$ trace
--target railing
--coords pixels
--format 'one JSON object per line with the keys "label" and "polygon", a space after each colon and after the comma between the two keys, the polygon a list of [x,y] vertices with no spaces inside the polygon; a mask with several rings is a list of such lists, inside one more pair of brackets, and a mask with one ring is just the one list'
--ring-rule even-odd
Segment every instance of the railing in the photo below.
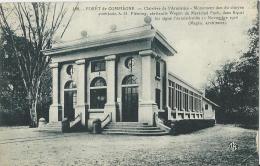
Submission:
{"label": "railing", "polygon": [[112,117],[112,113],[111,113],[107,114],[107,116],[103,119],[101,119],[101,128],[104,128],[110,121],[111,123]]}
{"label": "railing", "polygon": [[171,128],[165,125],[164,124],[162,120],[158,117],[158,112],[157,112],[155,113],[154,114],[154,115],[156,126],[160,128],[160,129],[165,131],[169,133],[171,132]]}
{"label": "railing", "polygon": [[70,124],[70,128],[71,128],[81,121],[82,119],[82,113],[78,114],[74,121],[71,121]]}

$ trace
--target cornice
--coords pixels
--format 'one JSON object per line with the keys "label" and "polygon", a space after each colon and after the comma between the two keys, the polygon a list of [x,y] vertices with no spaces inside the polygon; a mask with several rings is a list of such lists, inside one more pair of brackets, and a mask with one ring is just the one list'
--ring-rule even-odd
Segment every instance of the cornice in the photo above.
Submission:
{"label": "cornice", "polygon": [[143,26],[129,29],[120,31],[113,32],[101,35],[86,37],[88,38],[73,41],[54,45],[52,49],[41,50],[45,55],[52,56],[68,52],[84,50],[85,49],[89,49],[97,47],[101,47],[114,44],[124,43],[133,41],[144,40],[149,40],[153,41],[155,37],[164,47],[169,53],[167,56],[171,56],[178,52],[169,45],[165,38],[158,30],[154,29],[149,25],[145,25],[147,26]]}

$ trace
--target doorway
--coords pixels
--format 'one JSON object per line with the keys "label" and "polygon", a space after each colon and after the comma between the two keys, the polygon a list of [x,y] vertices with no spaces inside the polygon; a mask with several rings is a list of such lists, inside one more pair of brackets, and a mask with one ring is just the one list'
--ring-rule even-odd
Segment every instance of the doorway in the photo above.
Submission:
{"label": "doorway", "polygon": [[122,84],[122,121],[125,122],[137,122],[138,120],[138,89],[137,80],[135,76],[131,75],[124,77]]}
{"label": "doorway", "polygon": [[77,91],[75,82],[71,81],[69,81],[65,84],[64,91],[64,118],[67,118],[69,121],[73,121],[75,118],[75,108],[77,104]]}

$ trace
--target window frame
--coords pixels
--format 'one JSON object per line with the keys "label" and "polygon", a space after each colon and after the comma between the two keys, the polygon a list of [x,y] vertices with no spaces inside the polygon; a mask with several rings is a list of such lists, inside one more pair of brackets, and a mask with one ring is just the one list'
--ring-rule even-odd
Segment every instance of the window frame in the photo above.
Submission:
{"label": "window frame", "polygon": [[[107,85],[105,79],[101,77],[97,77],[93,79],[90,84],[90,109],[104,109],[105,105],[107,101]],[[103,86],[98,86],[100,85],[95,86],[96,82],[100,80],[101,80],[105,83],[104,84]],[[104,102],[100,103],[99,99],[98,98],[98,97],[102,96],[101,97],[103,96],[104,98]],[[102,92],[103,91],[105,92]]]}
{"label": "window frame", "polygon": [[208,110],[208,104],[205,104],[205,110]]}
{"label": "window frame", "polygon": [[[94,88],[90,89],[90,109],[104,109],[105,105],[107,101],[107,89],[105,88]],[[97,98],[99,97],[104,97],[104,102],[101,103],[99,99]]]}
{"label": "window frame", "polygon": [[162,108],[161,107],[161,90],[157,88],[155,90],[155,102],[157,105],[158,109]]}
{"label": "window frame", "polygon": [[[101,60],[97,60],[91,61],[91,72],[94,73],[92,72],[97,72],[106,71],[106,61],[103,59],[99,59]],[[98,67],[99,67],[99,69],[95,69]]]}
{"label": "window frame", "polygon": [[161,78],[161,65],[159,60],[157,60],[156,63],[156,78],[159,79]]}

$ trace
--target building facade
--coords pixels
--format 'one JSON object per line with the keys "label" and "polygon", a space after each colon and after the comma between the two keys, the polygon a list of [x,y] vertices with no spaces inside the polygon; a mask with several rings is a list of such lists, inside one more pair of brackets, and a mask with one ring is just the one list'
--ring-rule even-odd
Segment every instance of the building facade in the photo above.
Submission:
{"label": "building facade", "polygon": [[55,122],[64,120],[65,118],[72,121],[80,115],[82,125],[86,126],[91,119],[102,119],[110,113],[112,122],[144,122],[153,125],[155,113],[164,114],[167,120],[184,119],[194,119],[215,118],[214,111],[210,110],[209,113],[205,114],[204,104],[209,104],[211,109],[214,103],[205,98],[201,92],[175,75],[168,72],[167,59],[173,56],[178,52],[169,44],[164,36],[151,25],[148,23],[140,27],[119,31],[113,30],[107,34],[84,38],[79,40],[54,45],[52,49],[42,51],[44,54],[51,57],[52,61],[51,65],[53,84],[52,88],[53,94],[53,101],[49,111],[49,122]]}

